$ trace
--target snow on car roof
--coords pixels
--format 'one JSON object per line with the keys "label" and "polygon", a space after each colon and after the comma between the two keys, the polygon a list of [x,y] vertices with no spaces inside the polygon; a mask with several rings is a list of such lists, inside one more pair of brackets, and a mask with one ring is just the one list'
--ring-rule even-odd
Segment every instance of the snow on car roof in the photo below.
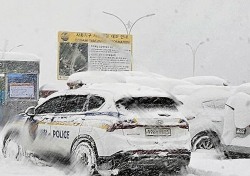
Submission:
{"label": "snow on car roof", "polygon": [[113,84],[94,84],[89,87],[89,88],[99,90],[103,90],[108,91],[115,95],[115,99],[119,99],[123,97],[131,96],[131,97],[150,96],[168,97],[172,97],[173,96],[169,93],[158,88],[153,88],[136,84],[126,83],[127,84],[121,83],[117,83]]}
{"label": "snow on car roof", "polygon": [[115,83],[119,83],[126,82],[126,78],[129,77],[137,77],[141,78],[142,77],[161,78],[165,78],[165,76],[150,72],[131,71],[89,71],[85,72],[80,72],[74,73],[70,75],[67,81],[69,83],[78,81],[82,81],[82,83],[110,83],[108,82]]}
{"label": "snow on car roof", "polygon": [[106,96],[108,94],[112,96],[115,101],[121,99],[119,98],[128,97],[144,97],[148,96],[153,97],[151,96],[160,97],[166,97],[171,98],[178,102],[175,97],[171,94],[167,92],[157,88],[152,88],[150,87],[127,83],[96,83],[98,84],[85,85],[77,89],[71,89],[59,91],[49,96],[48,98],[54,97],[60,95],[64,95],[65,93],[70,94],[86,94],[90,93],[100,95]]}
{"label": "snow on car roof", "polygon": [[214,76],[197,76],[193,77],[189,77],[182,79],[182,80],[190,82],[194,84],[201,85],[213,85],[222,86],[226,86],[228,85],[227,81],[221,78]]}
{"label": "snow on car roof", "polygon": [[81,82],[81,83],[85,84],[102,83],[118,83],[125,82],[125,80],[121,73],[121,72],[103,71],[88,71],[86,72],[78,72],[71,75],[69,77],[67,81],[68,86],[69,85],[72,84],[76,84]]}
{"label": "snow on car roof", "polygon": [[157,74],[149,72],[129,71],[89,71],[85,72],[80,72],[74,73],[71,75],[69,77],[67,81],[68,84],[73,83],[79,83],[80,81],[84,84],[103,83],[122,83],[126,82],[126,79],[130,77],[137,78],[147,77],[154,78],[163,78],[164,76]]}
{"label": "snow on car roof", "polygon": [[67,89],[68,88],[65,83],[49,83],[42,85],[39,89],[39,91],[46,90],[52,90],[59,91],[57,90]]}
{"label": "snow on car roof", "polygon": [[84,84],[105,83],[131,83],[138,84],[151,87],[154,88],[160,88],[166,91],[169,91],[174,87],[178,85],[191,85],[193,84],[186,81],[170,78],[165,77],[165,76],[150,72],[130,71],[123,71],[119,72],[111,71],[89,71],[87,72],[80,72],[70,75],[67,82],[68,86],[72,87],[76,86],[78,84]]}
{"label": "snow on car roof", "polygon": [[156,77],[158,78],[150,77],[126,77],[126,82],[129,83],[134,83],[138,84],[155,88],[159,88],[164,90],[167,91],[171,91],[175,86],[182,85],[193,85],[193,84],[182,80],[170,78],[164,77]]}
{"label": "snow on car roof", "polygon": [[29,53],[25,53],[9,52],[0,52],[0,60],[4,60],[17,61],[40,61],[39,57],[33,54]]}

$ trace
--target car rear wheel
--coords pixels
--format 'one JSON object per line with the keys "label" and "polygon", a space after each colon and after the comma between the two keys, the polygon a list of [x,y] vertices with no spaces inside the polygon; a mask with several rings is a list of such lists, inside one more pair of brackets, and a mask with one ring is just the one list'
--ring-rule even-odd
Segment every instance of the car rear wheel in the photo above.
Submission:
{"label": "car rear wheel", "polygon": [[73,145],[72,150],[72,163],[75,169],[78,171],[82,172],[83,171],[86,175],[86,173],[89,175],[95,175],[96,173],[96,154],[94,149],[89,142],[83,141],[79,142],[77,142]]}
{"label": "car rear wheel", "polygon": [[209,150],[217,147],[218,146],[219,146],[220,141],[216,133],[214,132],[204,132],[197,134],[192,140],[192,150],[194,151],[198,149],[204,149]]}
{"label": "car rear wheel", "polygon": [[4,139],[3,144],[2,152],[4,157],[6,158],[10,158],[18,160],[22,160],[21,159],[23,155],[23,150],[20,144],[19,135],[17,132],[11,132],[7,134]]}

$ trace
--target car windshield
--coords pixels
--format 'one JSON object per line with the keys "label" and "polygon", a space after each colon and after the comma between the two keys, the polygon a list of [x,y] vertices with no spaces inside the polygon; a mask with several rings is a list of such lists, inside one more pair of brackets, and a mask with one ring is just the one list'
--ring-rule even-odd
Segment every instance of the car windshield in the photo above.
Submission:
{"label": "car windshield", "polygon": [[119,109],[122,105],[125,109],[129,110],[144,109],[164,109],[173,110],[177,110],[177,104],[173,99],[166,97],[128,97],[120,99],[116,103],[116,105]]}
{"label": "car windshield", "polygon": [[225,106],[227,99],[217,99],[215,100],[210,100],[202,102],[202,105],[203,109],[219,109],[217,110],[221,109],[225,109]]}

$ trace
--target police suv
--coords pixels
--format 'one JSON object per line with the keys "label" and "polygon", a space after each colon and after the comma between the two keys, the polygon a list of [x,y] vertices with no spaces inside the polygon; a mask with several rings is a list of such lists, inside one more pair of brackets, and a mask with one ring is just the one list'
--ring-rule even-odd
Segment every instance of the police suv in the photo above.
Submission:
{"label": "police suv", "polygon": [[3,155],[7,157],[15,151],[14,157],[19,158],[25,152],[29,151],[43,158],[50,156],[64,158],[72,162],[81,163],[91,175],[104,167],[108,170],[122,170],[130,168],[149,168],[170,169],[168,170],[178,169],[189,164],[190,158],[190,139],[189,126],[182,114],[178,112],[177,107],[180,102],[171,95],[161,90],[133,84],[115,83],[109,84],[96,84],[81,86],[75,86],[81,88],[70,89],[57,92],[51,95],[41,104],[36,107],[31,107],[27,109],[25,113],[19,115],[11,122],[6,125],[3,141]]}

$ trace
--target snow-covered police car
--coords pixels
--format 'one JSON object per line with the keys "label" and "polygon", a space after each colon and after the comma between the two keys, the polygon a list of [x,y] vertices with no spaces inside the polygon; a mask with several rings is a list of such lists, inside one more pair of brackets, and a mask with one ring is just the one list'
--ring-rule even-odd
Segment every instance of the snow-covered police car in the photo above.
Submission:
{"label": "snow-covered police car", "polygon": [[70,89],[57,92],[51,95],[41,104],[36,107],[29,107],[26,112],[17,116],[14,121],[5,126],[3,141],[3,147],[2,152],[6,158],[11,154],[17,158],[21,156],[25,150],[42,157],[51,156],[58,156],[69,159],[69,161],[78,161],[86,168],[90,174],[104,167],[109,170],[115,169],[120,170],[131,168],[148,168],[155,167],[160,169],[176,169],[189,164],[191,154],[190,151],[190,141],[189,126],[186,120],[182,114],[178,112],[177,107],[179,103],[172,95],[158,89],[133,84],[113,83],[108,84],[96,84],[85,86],[75,89]]}

